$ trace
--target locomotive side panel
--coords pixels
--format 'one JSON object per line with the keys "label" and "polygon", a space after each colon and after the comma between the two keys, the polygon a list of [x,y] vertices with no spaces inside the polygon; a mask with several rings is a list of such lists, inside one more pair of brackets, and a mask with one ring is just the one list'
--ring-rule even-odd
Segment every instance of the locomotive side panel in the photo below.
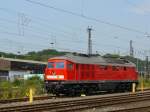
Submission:
{"label": "locomotive side panel", "polygon": [[[76,64],[76,67],[74,67],[74,71],[69,74],[67,74],[73,78],[70,78],[70,80],[85,81],[128,81],[137,80],[137,75],[136,71],[134,67],[115,66],[109,65],[98,65],[90,64],[92,65],[86,64]],[[77,78],[74,78],[75,77]]]}
{"label": "locomotive side panel", "polygon": [[76,80],[78,81],[82,80],[80,81],[94,80],[96,79],[94,79],[95,75],[95,65],[94,64],[88,65],[90,64],[76,64]]}
{"label": "locomotive side panel", "polygon": [[105,79],[109,80],[112,79],[111,67],[106,65],[96,65],[95,75],[95,79],[93,80],[107,80]]}
{"label": "locomotive side panel", "polygon": [[95,79],[93,80],[109,80],[107,81],[111,80],[116,81],[120,81],[118,80],[122,81],[129,80],[127,81],[132,80],[130,81],[134,80],[137,80],[137,75],[136,71],[134,67],[127,67],[119,66],[115,66],[107,65],[109,66],[105,65],[97,65],[95,72]]}

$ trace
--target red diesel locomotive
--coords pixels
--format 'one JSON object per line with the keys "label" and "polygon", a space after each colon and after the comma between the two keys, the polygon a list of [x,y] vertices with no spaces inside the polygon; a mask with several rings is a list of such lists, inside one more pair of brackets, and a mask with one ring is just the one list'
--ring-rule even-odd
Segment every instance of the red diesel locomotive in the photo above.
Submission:
{"label": "red diesel locomotive", "polygon": [[136,69],[134,64],[124,59],[118,59],[104,58],[98,55],[92,56],[77,54],[66,54],[68,55],[57,57],[51,58],[48,60],[48,64],[45,70],[45,84],[47,92],[52,93],[57,95],[62,94],[67,94],[74,95],[83,93],[85,94],[89,94],[93,92],[102,91],[127,91],[131,90],[132,86],[132,83],[138,83],[137,74]]}

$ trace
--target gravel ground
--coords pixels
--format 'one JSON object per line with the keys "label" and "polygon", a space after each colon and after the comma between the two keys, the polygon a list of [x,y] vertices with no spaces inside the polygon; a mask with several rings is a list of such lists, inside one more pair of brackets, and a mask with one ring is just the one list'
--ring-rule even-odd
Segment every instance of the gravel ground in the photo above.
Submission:
{"label": "gravel ground", "polygon": [[[105,97],[116,96],[120,95],[133,94],[131,93],[116,93],[114,94],[110,94],[100,95],[88,96],[80,97],[76,97],[62,98],[55,98],[46,100],[42,100],[34,101],[32,104],[47,103],[53,102],[68,101],[78,100],[82,99],[95,98]],[[18,105],[19,106],[24,105],[22,106],[29,105],[31,104],[29,102],[16,102],[16,103],[2,104],[0,104],[0,108],[5,107],[14,106]],[[92,111],[97,112],[97,109],[92,109]],[[119,108],[123,108],[125,106],[121,106],[121,104]],[[112,107],[107,107],[110,108]],[[103,110],[105,110],[104,108]],[[90,110],[89,112],[91,112]]]}
{"label": "gravel ground", "polygon": [[[114,93],[116,94],[111,94],[99,95],[89,96],[79,97],[75,97],[61,98],[56,98],[45,100],[37,100],[32,103],[32,104],[45,103],[54,102],[65,101],[69,101],[83,99],[93,98],[97,98],[98,96],[98,98],[103,97],[108,97],[112,96],[125,95],[130,93]],[[30,103],[28,102],[15,102],[15,103],[1,104],[0,103],[0,108],[5,107],[14,106],[19,105],[17,106],[26,105],[30,105]]]}
{"label": "gravel ground", "polygon": [[137,103],[134,102],[126,104],[114,105],[109,106],[107,107],[108,106],[103,107],[90,109],[82,111],[79,112],[105,112],[118,110],[123,109],[136,107],[149,106],[150,106],[150,101],[142,101],[140,102],[135,102]]}

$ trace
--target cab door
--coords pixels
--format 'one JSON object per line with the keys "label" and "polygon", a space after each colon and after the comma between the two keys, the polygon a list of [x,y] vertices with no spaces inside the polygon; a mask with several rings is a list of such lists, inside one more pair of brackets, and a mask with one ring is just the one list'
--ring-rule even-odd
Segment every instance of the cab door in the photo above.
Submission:
{"label": "cab door", "polygon": [[67,76],[69,80],[75,80],[75,76],[76,78],[75,73],[75,68],[73,67],[75,67],[74,63],[70,62],[67,62]]}

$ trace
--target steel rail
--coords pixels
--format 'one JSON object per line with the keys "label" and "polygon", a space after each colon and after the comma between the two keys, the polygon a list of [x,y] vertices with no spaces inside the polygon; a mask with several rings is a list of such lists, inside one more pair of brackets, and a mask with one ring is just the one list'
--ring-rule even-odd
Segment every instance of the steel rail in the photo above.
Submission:
{"label": "steel rail", "polygon": [[[12,99],[0,100],[0,104],[14,103],[17,102],[24,102],[29,101],[29,97],[26,97],[22,98],[16,98]],[[42,100],[55,98],[55,96],[38,96],[36,97],[32,98],[35,100]]]}
{"label": "steel rail", "polygon": [[[29,100],[29,98],[27,97],[23,98],[16,98],[12,99],[0,100],[0,104],[14,103],[17,102],[25,102]],[[46,96],[34,97],[34,100],[43,100],[55,98],[59,98],[57,97],[53,95],[54,96]],[[144,89],[144,92],[149,91],[150,89]],[[138,89],[137,91],[139,92],[141,90]],[[61,97],[60,96],[60,98],[61,98]]]}
{"label": "steel rail", "polygon": [[150,105],[146,106],[136,107],[130,108],[126,108],[117,110],[107,111],[110,112],[150,112]]}
{"label": "steel rail", "polygon": [[10,107],[4,108],[0,108],[0,112],[6,112],[17,111],[21,112],[38,111],[49,110],[53,112],[54,111],[60,112],[73,111],[85,109],[89,108],[100,107],[104,106],[115,105],[123,103],[136,102],[141,101],[150,100],[150,92],[146,92],[144,93],[132,94],[122,95],[106,97],[94,98],[82,99],[78,100],[66,101],[57,102],[45,103],[29,105],[21,106]]}

